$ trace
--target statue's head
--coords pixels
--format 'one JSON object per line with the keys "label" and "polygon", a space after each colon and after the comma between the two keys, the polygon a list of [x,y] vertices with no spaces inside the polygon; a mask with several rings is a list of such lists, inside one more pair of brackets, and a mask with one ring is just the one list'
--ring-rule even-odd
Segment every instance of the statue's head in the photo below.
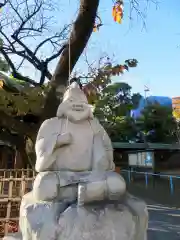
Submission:
{"label": "statue's head", "polygon": [[85,95],[77,83],[72,83],[68,88],[65,93],[63,99],[62,103],[59,106],[57,112],[57,117],[61,118],[66,117],[71,121],[74,122],[91,119],[93,118],[92,108],[91,107],[88,103],[87,99]]}

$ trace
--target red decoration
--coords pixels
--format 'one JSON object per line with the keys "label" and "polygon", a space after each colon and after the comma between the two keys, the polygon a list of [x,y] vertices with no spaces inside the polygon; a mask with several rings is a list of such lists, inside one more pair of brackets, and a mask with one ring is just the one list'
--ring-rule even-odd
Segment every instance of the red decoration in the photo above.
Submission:
{"label": "red decoration", "polygon": [[120,1],[116,1],[113,7],[112,15],[115,22],[122,23],[123,13],[123,5],[124,5],[122,0],[118,0]]}
{"label": "red decoration", "polygon": [[13,233],[18,232],[18,224],[16,222],[10,221],[9,220],[8,227],[8,231],[9,233]]}

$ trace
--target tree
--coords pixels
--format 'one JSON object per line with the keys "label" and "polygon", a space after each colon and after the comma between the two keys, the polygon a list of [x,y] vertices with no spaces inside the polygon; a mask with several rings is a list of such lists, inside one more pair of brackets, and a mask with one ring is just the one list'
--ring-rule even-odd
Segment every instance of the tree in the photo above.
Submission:
{"label": "tree", "polygon": [[[69,70],[72,71],[75,65],[87,44],[90,37],[93,31],[95,22],[96,22],[97,12],[99,6],[100,0],[81,0],[80,2],[79,13],[74,23],[73,31],[71,31],[69,44],[65,47],[56,68],[55,72],[51,81],[51,85],[50,90],[48,94],[44,110],[43,118],[48,118],[55,114],[57,106],[57,98],[58,100],[57,93],[57,87],[61,95],[64,91],[64,86],[67,85],[67,81],[69,74]],[[130,14],[131,19],[133,10],[135,10],[140,18],[144,20],[144,16],[140,10],[140,6],[142,2],[131,0],[129,0],[131,9]],[[69,46],[70,46],[71,51],[70,62],[69,60]],[[147,0],[147,5],[150,2]],[[69,62],[71,63],[69,68]],[[52,111],[48,111],[49,108]],[[52,102],[54,103],[52,107]],[[51,108],[49,107],[51,104]]]}
{"label": "tree", "polygon": [[[14,93],[11,96],[6,93],[1,98],[3,105],[6,110],[2,109],[0,110],[1,118],[0,122],[2,131],[10,130],[10,134],[14,130],[18,136],[23,136],[23,141],[26,142],[27,138],[34,141],[38,127],[44,119],[55,116],[56,109],[59,102],[59,95],[62,95],[67,84],[69,76],[88,42],[93,30],[96,19],[98,7],[100,0],[80,0],[79,12],[76,19],[73,23],[73,27],[68,42],[67,39],[67,34],[69,31],[69,25],[63,27],[61,31],[50,36],[46,35],[50,28],[46,28],[50,20],[50,13],[55,4],[51,1],[45,0],[24,0],[26,1],[5,0],[3,8],[4,13],[6,8],[9,10],[8,16],[1,14],[1,18],[0,35],[3,39],[3,43],[0,47],[0,53],[4,56],[10,67],[14,78],[28,82],[32,85],[37,86],[36,90],[32,88],[21,90],[18,95]],[[17,67],[11,55],[13,54],[22,58],[22,62],[26,60],[34,66],[41,74],[40,80],[38,83],[28,77],[24,76],[18,71],[22,64]],[[44,95],[46,95],[45,104],[42,104],[41,112],[38,116],[35,121],[30,121],[31,125],[25,119],[27,115],[32,117],[34,111],[32,105],[28,111],[23,108],[33,101],[35,110],[38,105],[37,101],[44,103]],[[44,44],[51,44],[55,52],[47,58],[42,59],[38,51]],[[42,39],[42,33],[45,29],[46,37],[32,49],[33,45],[30,47],[26,41],[27,38],[31,37],[35,37],[35,43],[37,43],[37,38]],[[49,71],[48,66],[49,62],[59,56],[60,56],[57,66],[53,75]],[[51,79],[50,84],[45,89],[38,86],[43,83],[45,78]],[[118,67],[112,67],[113,71],[108,71],[107,76],[116,73],[115,69],[121,72]],[[138,2],[135,6],[133,1],[130,0],[134,9],[138,9]],[[71,49],[70,60],[69,57],[69,47]],[[15,102],[23,106],[17,106]],[[99,71],[98,77],[102,75]],[[48,14],[43,14],[48,11]],[[24,100],[22,102],[22,95]]]}
{"label": "tree", "polygon": [[142,97],[143,96],[139,93],[134,93],[132,96],[133,109],[134,109],[138,108],[140,100]]}
{"label": "tree", "polygon": [[142,118],[138,119],[137,123],[140,129],[145,133],[147,141],[150,142],[155,142],[168,143],[177,142],[177,137],[176,133],[177,129],[177,125],[175,120],[172,114],[172,110],[170,107],[162,106],[158,104],[151,104],[146,107],[145,108],[142,113]]}
{"label": "tree", "polygon": [[[3,11],[1,14],[1,20],[0,33],[3,39],[3,44],[1,47],[0,52],[3,54],[11,68],[14,77],[23,80],[30,82],[32,84],[37,85],[37,83],[28,77],[24,76],[18,71],[24,61],[27,61],[33,65],[35,69],[40,71],[41,75],[39,83],[42,84],[46,78],[51,79],[52,74],[49,70],[48,66],[51,61],[61,55],[60,59],[51,82],[51,85],[44,110],[42,116],[42,120],[45,118],[54,116],[56,109],[58,100],[58,96],[56,96],[56,89],[62,93],[67,82],[69,74],[69,70],[71,72],[84,49],[89,39],[94,28],[97,16],[97,11],[100,0],[80,0],[79,13],[73,24],[73,28],[70,35],[70,41],[67,41],[67,34],[69,31],[69,25],[64,26],[58,33],[53,33],[51,30],[52,23],[51,19],[53,14],[52,10],[56,7],[56,1],[42,0],[39,1],[35,0],[6,0],[2,3]],[[140,4],[138,1],[129,0],[131,8],[130,17],[132,20],[132,13],[134,9],[144,22],[145,15],[143,15],[140,9],[141,5],[144,6],[144,2]],[[48,57],[42,59],[39,53],[43,47],[53,49],[54,50],[54,54]],[[22,61],[18,67],[16,67],[10,55],[16,55],[22,59]],[[31,48],[28,43],[29,38],[34,39],[34,44],[31,44]],[[69,59],[69,44],[70,43],[71,53],[70,62]],[[8,8],[8,17],[6,11]],[[147,0],[147,5],[150,2]]]}
{"label": "tree", "polygon": [[[19,142],[21,142],[21,153],[23,150],[23,156],[25,156],[25,152],[29,153],[26,157],[26,162],[28,162],[28,156],[34,161],[33,148],[36,136],[37,131],[41,117],[41,109],[43,109],[45,102],[45,96],[49,89],[48,85],[41,86],[41,87],[26,85],[21,81],[18,80],[11,77],[4,76],[4,83],[0,91],[0,112],[1,116],[0,123],[0,131],[2,134],[4,140],[11,142],[11,144],[19,147],[20,146]],[[100,66],[100,69],[96,69],[96,75],[94,72],[87,75],[92,78],[86,83],[82,81],[82,87],[87,95],[89,102],[93,100],[92,95],[91,87],[94,86],[95,92],[94,99],[96,99],[103,90],[110,83],[111,76],[114,76],[116,74],[123,74],[124,69],[129,69],[129,66],[125,64],[119,65],[112,66],[108,68],[104,68],[104,65]],[[134,63],[134,68],[137,64],[137,61],[133,59]],[[83,76],[79,76],[79,82],[82,77]],[[122,86],[120,91],[123,92]],[[16,142],[15,138],[19,139]],[[133,60],[129,60],[130,62]]]}
{"label": "tree", "polygon": [[[67,40],[67,35],[69,31],[69,25],[65,25],[59,32],[55,32],[51,30],[52,23],[51,19],[52,15],[52,12],[56,6],[55,7],[55,2],[48,0],[17,0],[19,1],[11,0],[6,0],[1,14],[0,29],[1,44],[0,45],[0,52],[4,57],[8,63],[14,77],[19,79],[24,80],[36,86],[44,84],[45,78],[51,81],[52,75],[49,69],[49,64],[60,55],[64,48]],[[40,73],[40,77],[39,82],[22,75],[19,71],[25,61],[29,63],[34,70],[38,70]],[[43,56],[43,51],[45,48],[50,50],[49,56]],[[18,56],[18,65],[12,59],[13,56]]]}
{"label": "tree", "polygon": [[126,83],[121,82],[119,83],[111,84],[106,87],[100,92],[98,100],[95,105],[95,111],[96,115],[100,118],[105,120],[106,121],[115,121],[116,118],[120,116],[129,116],[129,113],[132,108],[132,105],[130,91],[131,87]]}
{"label": "tree", "polygon": [[[4,59],[3,58],[1,54],[0,57],[0,71],[7,72],[11,69],[10,68],[6,60]],[[0,39],[0,49],[3,43],[2,39]]]}
{"label": "tree", "polygon": [[131,87],[126,83],[121,82],[119,83],[115,83],[107,86],[103,89],[99,95],[99,97],[95,104],[94,114],[96,115],[104,126],[112,140],[112,141],[117,142],[128,142],[135,139],[137,134],[137,131],[135,127],[135,123],[134,119],[130,117],[130,110],[133,109],[133,105],[131,91]]}
{"label": "tree", "polygon": [[9,66],[5,60],[0,56],[0,71],[7,72],[9,71]]}

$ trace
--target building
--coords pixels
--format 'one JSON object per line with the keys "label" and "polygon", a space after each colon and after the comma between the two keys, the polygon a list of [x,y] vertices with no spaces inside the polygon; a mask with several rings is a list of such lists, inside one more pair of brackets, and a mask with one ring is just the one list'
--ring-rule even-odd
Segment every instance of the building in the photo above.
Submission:
{"label": "building", "polygon": [[129,161],[129,154],[139,154],[139,152],[142,156],[145,152],[146,153],[152,152],[153,154],[154,161],[153,166],[153,171],[158,172],[170,171],[170,172],[175,170],[180,172],[180,160],[179,162],[180,154],[180,144],[178,143],[174,144],[152,143],[131,143],[119,142],[115,142],[113,143],[114,153],[114,157],[115,163],[117,167],[120,167],[120,169],[128,169],[130,168]]}
{"label": "building", "polygon": [[131,116],[136,119],[140,117],[142,112],[147,105],[150,104],[155,104],[155,103],[159,104],[163,106],[172,107],[172,99],[170,97],[160,96],[150,96],[146,98],[142,97],[139,102],[138,108],[131,111]]}
{"label": "building", "polygon": [[180,120],[180,97],[174,97],[173,99],[172,97],[172,101],[173,113],[174,117],[178,120]]}

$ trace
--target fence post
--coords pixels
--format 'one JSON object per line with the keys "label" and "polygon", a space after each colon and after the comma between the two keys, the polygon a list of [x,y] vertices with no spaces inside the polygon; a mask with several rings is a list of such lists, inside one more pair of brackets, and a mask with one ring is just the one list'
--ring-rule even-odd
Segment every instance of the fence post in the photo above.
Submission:
{"label": "fence post", "polygon": [[0,175],[0,195],[4,194],[3,193],[3,181],[1,180],[2,178]]}
{"label": "fence post", "polygon": [[8,183],[9,183],[8,196],[8,202],[7,206],[6,219],[4,233],[4,235],[7,235],[8,233],[9,227],[9,223],[11,216],[11,211],[12,199],[13,193],[12,195],[13,187],[13,176],[10,176]]}
{"label": "fence post", "polygon": [[173,196],[174,190],[174,188],[173,179],[171,175],[169,178],[170,190],[170,192]]}
{"label": "fence post", "polygon": [[145,180],[146,188],[148,188],[148,175],[146,171],[145,176]]}
{"label": "fence post", "polygon": [[129,169],[128,174],[128,178],[130,184],[131,181],[131,171]]}
{"label": "fence post", "polygon": [[23,176],[22,177],[21,180],[22,178],[21,185],[21,197],[23,197],[26,192],[26,176],[21,175]]}

